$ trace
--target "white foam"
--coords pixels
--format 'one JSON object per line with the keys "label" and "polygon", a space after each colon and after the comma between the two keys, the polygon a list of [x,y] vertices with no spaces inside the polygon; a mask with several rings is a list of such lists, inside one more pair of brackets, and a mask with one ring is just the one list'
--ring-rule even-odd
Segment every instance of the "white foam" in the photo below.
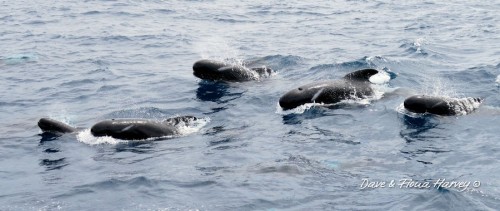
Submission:
{"label": "white foam", "polygon": [[127,142],[127,141],[116,139],[112,137],[106,136],[100,137],[96,137],[91,134],[90,129],[86,129],[77,133],[77,140],[83,143],[91,145],[110,144],[115,145],[119,143],[122,143]]}
{"label": "white foam", "polygon": [[205,117],[203,118],[198,118],[197,120],[186,122],[181,122],[177,125],[176,126],[179,132],[179,135],[182,136],[188,135],[193,133],[197,132],[207,124],[210,122],[210,118],[209,117]]}
{"label": "white foam", "polygon": [[415,39],[415,40],[413,44],[416,48],[416,52],[418,53],[422,53],[422,51],[421,46],[426,43],[426,40],[423,38],[419,38]]}
{"label": "white foam", "polygon": [[314,106],[318,106],[323,105],[325,104],[317,103],[308,103],[304,104],[292,109],[287,110],[283,110],[281,106],[280,106],[278,101],[276,108],[276,112],[275,113],[283,115],[290,114],[301,114],[303,113],[307,110]]}
{"label": "white foam", "polygon": [[342,104],[361,105],[367,105],[374,101],[381,99],[385,93],[386,85],[379,84],[381,85],[372,85],[373,95],[362,97],[363,98],[356,97],[356,93],[353,93],[352,98],[350,99],[343,100],[340,102],[335,104]]}
{"label": "white foam", "polygon": [[[252,70],[248,71],[251,73],[254,79],[254,80],[258,80],[262,77],[255,71],[250,71]],[[248,68],[244,66],[244,68],[247,68],[248,70]]]}
{"label": "white foam", "polygon": [[498,75],[496,79],[496,82],[499,87],[500,85],[500,75]]}
{"label": "white foam", "polygon": [[394,88],[389,88],[387,84],[373,84],[375,85],[371,85],[373,90],[373,95],[367,98],[368,99],[372,101],[374,100],[378,100],[382,98],[386,92],[394,90],[392,89]]}

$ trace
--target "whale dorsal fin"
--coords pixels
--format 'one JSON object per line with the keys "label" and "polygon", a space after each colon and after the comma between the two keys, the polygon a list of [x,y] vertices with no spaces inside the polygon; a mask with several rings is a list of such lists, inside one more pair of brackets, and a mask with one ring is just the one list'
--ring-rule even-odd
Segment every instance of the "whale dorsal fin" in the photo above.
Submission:
{"label": "whale dorsal fin", "polygon": [[344,79],[348,80],[365,81],[369,81],[370,77],[378,73],[379,73],[379,71],[374,69],[361,69],[363,70],[358,70],[347,74],[347,75],[344,76]]}

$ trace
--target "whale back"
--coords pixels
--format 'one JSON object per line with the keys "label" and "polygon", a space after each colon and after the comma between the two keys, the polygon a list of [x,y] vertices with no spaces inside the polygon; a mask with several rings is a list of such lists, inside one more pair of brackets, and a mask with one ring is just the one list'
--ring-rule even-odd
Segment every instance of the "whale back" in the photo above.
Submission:
{"label": "whale back", "polygon": [[163,124],[159,122],[152,121],[140,119],[112,119],[110,120],[106,120],[96,123],[91,129],[91,133],[95,136],[110,136],[114,138],[126,140],[135,140],[146,139],[156,137],[160,137],[174,135],[178,133],[175,127],[171,125]]}
{"label": "whale back", "polygon": [[59,121],[48,118],[42,118],[38,121],[38,125],[43,132],[63,133],[71,133],[76,131],[77,129]]}
{"label": "whale back", "polygon": [[238,82],[254,80],[258,79],[257,74],[257,73],[243,66],[235,65],[231,65],[229,66],[221,67],[215,72],[219,73],[216,75],[218,79],[215,80],[221,80],[234,82]]}
{"label": "whale back", "polygon": [[226,64],[222,62],[209,60],[201,60],[196,62],[195,62],[193,66],[193,75],[201,79],[210,80],[215,80],[219,77],[220,73],[216,72],[222,67],[226,66]]}

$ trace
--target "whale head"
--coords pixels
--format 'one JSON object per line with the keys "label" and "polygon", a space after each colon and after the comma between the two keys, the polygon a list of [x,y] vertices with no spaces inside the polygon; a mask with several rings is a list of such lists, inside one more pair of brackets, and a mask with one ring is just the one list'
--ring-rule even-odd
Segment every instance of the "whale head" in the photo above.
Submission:
{"label": "whale head", "polygon": [[211,60],[209,60],[203,59],[205,60],[200,60],[194,63],[193,68],[193,75],[201,79],[210,80],[217,80],[221,79],[224,75],[218,70],[221,68],[227,66],[227,64],[223,62]]}
{"label": "whale head", "polygon": [[70,126],[62,122],[48,118],[41,118],[38,123],[38,125],[42,131],[46,132],[63,133],[71,133],[76,131],[76,128]]}
{"label": "whale head", "polygon": [[197,77],[201,79],[207,80],[220,81],[239,82],[246,81],[255,80],[259,78],[259,71],[263,73],[271,70],[267,68],[262,69],[252,70],[246,67],[241,65],[227,64],[223,62],[210,60],[201,60],[196,62],[193,66],[193,74]]}

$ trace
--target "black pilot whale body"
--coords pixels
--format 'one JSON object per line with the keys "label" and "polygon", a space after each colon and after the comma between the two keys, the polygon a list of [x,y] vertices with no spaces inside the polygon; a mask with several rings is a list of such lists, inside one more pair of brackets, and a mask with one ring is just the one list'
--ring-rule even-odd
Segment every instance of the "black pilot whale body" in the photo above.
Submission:
{"label": "black pilot whale body", "polygon": [[142,119],[114,119],[110,120],[105,120],[97,123],[91,127],[91,134],[97,137],[106,136],[110,136],[114,138],[128,140],[135,140],[174,135],[177,133],[176,128],[172,125],[164,124],[160,122],[156,122]]}
{"label": "black pilot whale body", "polygon": [[482,99],[469,97],[465,98],[452,98],[437,96],[419,95],[415,95],[405,99],[404,104],[403,104],[406,110],[415,113],[427,113],[439,115],[454,115],[467,114],[473,111],[482,103]]}
{"label": "black pilot whale body", "polygon": [[[114,138],[126,140],[136,140],[167,136],[178,135],[180,132],[177,125],[182,124],[188,125],[191,121],[197,120],[197,118],[192,116],[182,116],[178,117],[170,118],[164,121],[155,121],[143,119],[114,119],[101,121],[92,126],[90,130],[92,134],[97,137],[106,136],[110,136]],[[42,130],[43,132],[58,133],[72,133],[78,131],[78,129],[61,122],[48,118],[43,118],[39,120],[38,125]]]}
{"label": "black pilot whale body", "polygon": [[279,105],[285,110],[292,109],[307,103],[319,103],[330,104],[337,103],[343,100],[365,98],[374,94],[370,81],[371,77],[379,73],[379,71],[374,69],[363,69],[347,74],[340,80],[317,82],[305,85],[292,90],[288,92],[279,99]]}
{"label": "black pilot whale body", "polygon": [[229,64],[221,61],[210,60],[204,59],[205,60],[200,60],[194,63],[193,68],[193,74],[197,77],[201,79],[207,80],[237,82],[249,81],[253,80],[257,80],[263,77],[268,77],[272,72],[271,68],[265,67],[260,67],[250,68],[240,65]]}

